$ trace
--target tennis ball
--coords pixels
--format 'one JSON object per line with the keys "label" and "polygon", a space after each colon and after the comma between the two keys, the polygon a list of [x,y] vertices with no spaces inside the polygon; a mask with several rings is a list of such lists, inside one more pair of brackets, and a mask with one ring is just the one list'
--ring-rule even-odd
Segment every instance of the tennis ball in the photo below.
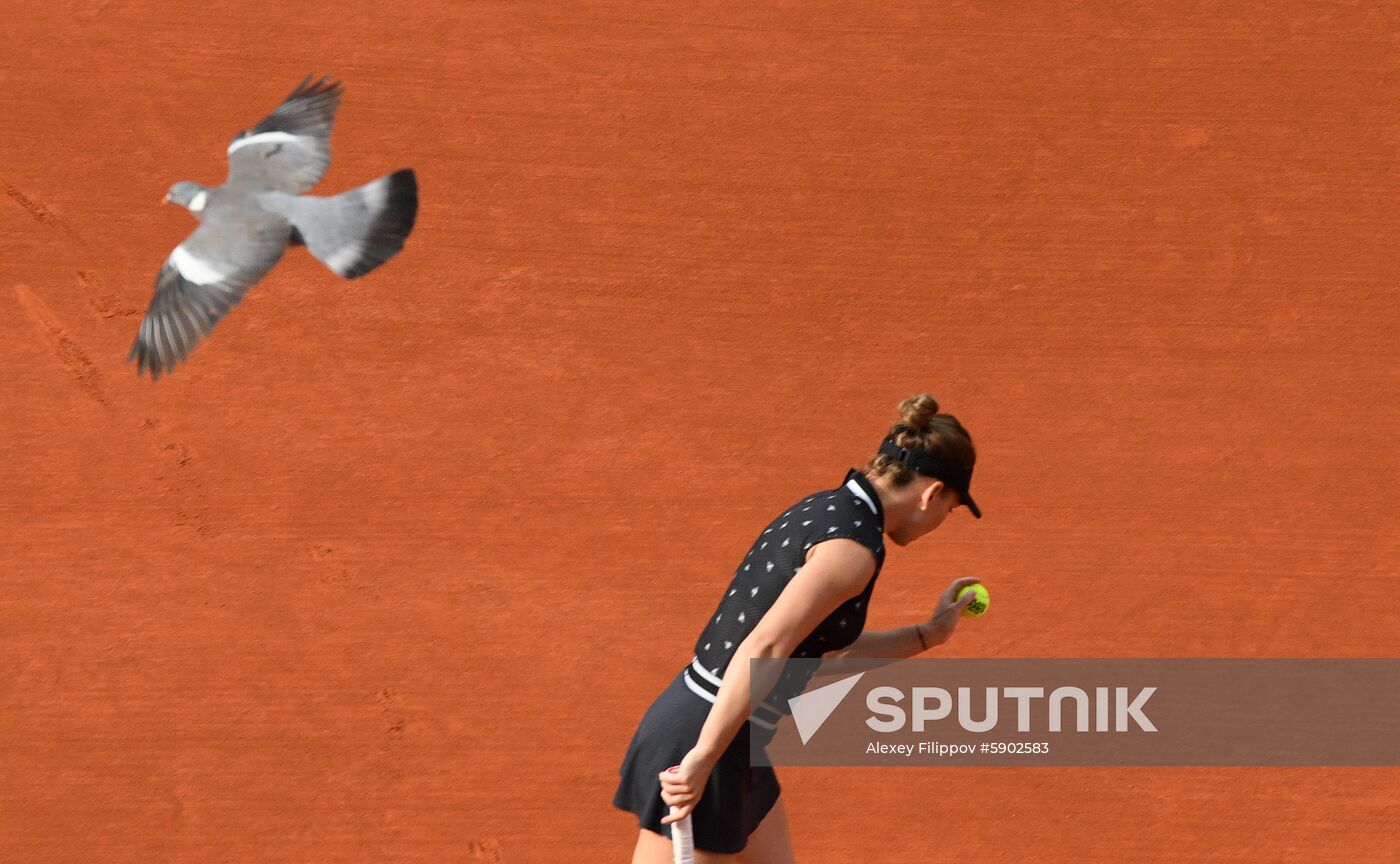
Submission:
{"label": "tennis ball", "polygon": [[982,584],[976,583],[960,590],[956,596],[956,600],[961,600],[967,593],[971,592],[975,595],[962,612],[962,617],[976,617],[985,613],[989,606],[990,600],[988,591]]}

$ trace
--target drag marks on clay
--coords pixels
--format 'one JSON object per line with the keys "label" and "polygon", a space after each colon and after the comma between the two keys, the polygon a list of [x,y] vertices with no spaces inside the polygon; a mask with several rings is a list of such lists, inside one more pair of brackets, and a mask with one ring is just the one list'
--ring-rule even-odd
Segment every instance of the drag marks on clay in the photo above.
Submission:
{"label": "drag marks on clay", "polygon": [[[155,478],[162,489],[175,504],[175,522],[203,536],[209,528],[197,503],[203,500],[203,483],[200,478],[195,452],[184,443],[176,439],[159,419],[145,418],[139,426],[159,465]],[[117,412],[107,396],[102,375],[88,353],[80,346],[48,305],[26,285],[18,284],[13,290],[19,305],[34,324],[39,337],[52,351],[77,388],[115,418]]]}
{"label": "drag marks on clay", "polygon": [[0,185],[4,190],[7,196],[17,204],[39,223],[62,231],[72,239],[81,243],[81,239],[73,229],[55,212],[47,206],[31,198],[4,178],[0,178]]}
{"label": "drag marks on clay", "polygon": [[102,318],[123,317],[131,317],[140,313],[139,309],[122,301],[118,294],[110,289],[98,273],[79,269],[77,276],[79,286],[94,311]]}
{"label": "drag marks on clay", "polygon": [[499,842],[493,838],[483,841],[470,841],[465,844],[466,862],[501,862]]}
{"label": "drag marks on clay", "polygon": [[405,757],[403,740],[407,722],[404,697],[389,688],[383,688],[375,695],[379,711],[379,726],[381,736],[370,761],[369,768],[377,782],[388,785],[401,784],[407,777],[406,762],[411,762],[411,757]]}
{"label": "drag marks on clay", "polygon": [[0,183],[9,197],[25,210],[39,223],[56,227],[63,224],[61,219],[52,211],[45,206],[31,199],[16,187],[0,177]]}
{"label": "drag marks on clay", "polygon": [[[138,314],[141,310],[123,301],[117,293],[108,287],[99,274],[90,270],[77,270],[76,275],[79,287],[93,310],[100,318],[129,317]],[[75,253],[86,254],[88,246],[81,236],[61,217],[49,207],[35,200],[4,178],[0,178],[0,186],[8,197],[28,213],[36,222],[63,232],[74,245]]]}
{"label": "drag marks on clay", "polygon": [[402,712],[405,701],[401,695],[385,687],[377,695],[377,703],[379,704],[385,726],[384,731],[386,735],[395,738],[402,737],[406,724],[406,718]]}
{"label": "drag marks on clay", "polygon": [[48,306],[27,285],[15,285],[14,293],[20,305],[35,325],[41,340],[53,350],[61,365],[73,379],[77,388],[107,410],[112,410],[101,385],[101,377],[97,367],[86,352],[72,339],[67,330]]}
{"label": "drag marks on clay", "polygon": [[[319,580],[322,585],[332,589],[352,591],[366,591],[368,587],[354,567],[347,563],[345,554],[335,547],[322,543],[311,545],[308,555],[321,566]],[[371,591],[365,598],[374,602],[381,599],[378,591]]]}
{"label": "drag marks on clay", "polygon": [[170,500],[174,502],[174,523],[202,537],[210,531],[200,504],[204,497],[204,485],[201,479],[195,452],[185,444],[175,439],[160,419],[145,418],[139,427],[151,443],[160,466],[156,475],[157,481]]}

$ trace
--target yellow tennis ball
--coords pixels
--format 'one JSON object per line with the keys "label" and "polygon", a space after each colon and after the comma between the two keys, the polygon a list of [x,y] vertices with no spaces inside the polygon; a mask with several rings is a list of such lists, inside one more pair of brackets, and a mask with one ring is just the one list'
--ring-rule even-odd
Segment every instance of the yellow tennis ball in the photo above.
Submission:
{"label": "yellow tennis ball", "polygon": [[985,613],[989,606],[990,600],[988,591],[982,584],[976,583],[960,590],[956,596],[956,600],[961,600],[967,593],[972,592],[975,596],[967,605],[961,613],[963,617],[976,617]]}

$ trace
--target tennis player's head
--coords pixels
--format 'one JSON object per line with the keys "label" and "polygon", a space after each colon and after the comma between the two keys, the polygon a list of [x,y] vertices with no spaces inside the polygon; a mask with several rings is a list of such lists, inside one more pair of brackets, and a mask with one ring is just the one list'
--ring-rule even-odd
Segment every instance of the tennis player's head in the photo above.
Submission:
{"label": "tennis player's head", "polygon": [[937,400],[926,392],[903,400],[898,407],[900,421],[894,425],[875,456],[870,459],[864,470],[881,495],[886,511],[886,530],[893,542],[902,547],[937,528],[952,511],[964,506],[978,519],[982,515],[969,490],[976,453],[969,434],[954,415],[940,412]]}

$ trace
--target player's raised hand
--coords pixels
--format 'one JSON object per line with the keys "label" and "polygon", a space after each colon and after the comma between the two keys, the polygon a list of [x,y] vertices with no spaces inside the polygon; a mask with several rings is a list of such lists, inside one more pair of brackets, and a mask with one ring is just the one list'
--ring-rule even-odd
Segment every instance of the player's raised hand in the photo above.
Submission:
{"label": "player's raised hand", "polygon": [[975,577],[963,577],[953,581],[940,597],[935,610],[928,620],[920,625],[923,636],[930,647],[947,641],[953,633],[964,609],[974,600],[976,595],[972,592],[968,592],[959,599],[958,594],[963,589],[979,583],[979,579]]}

